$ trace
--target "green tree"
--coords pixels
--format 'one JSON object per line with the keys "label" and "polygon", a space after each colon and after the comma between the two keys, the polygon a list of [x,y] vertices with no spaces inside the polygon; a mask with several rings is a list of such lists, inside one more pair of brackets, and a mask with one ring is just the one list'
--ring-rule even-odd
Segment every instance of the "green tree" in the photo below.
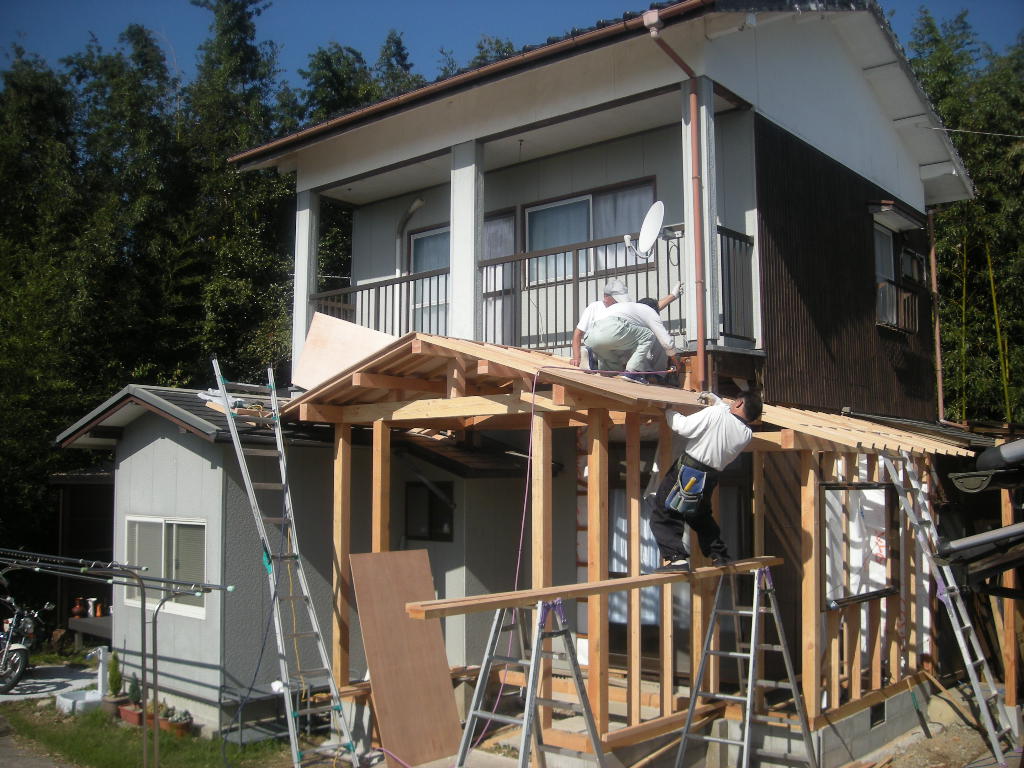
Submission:
{"label": "green tree", "polygon": [[69,327],[65,316],[70,295],[66,256],[73,240],[72,231],[81,203],[75,169],[77,157],[74,135],[74,100],[65,80],[37,58],[15,47],[12,66],[0,75],[0,176],[5,181],[0,187],[0,286],[0,388],[5,398],[5,426],[0,431],[0,538],[11,546],[36,544],[48,521],[47,478],[69,461],[52,450],[52,437],[83,413],[74,376],[65,364]]}
{"label": "green tree", "polygon": [[951,129],[949,136],[963,159],[976,188],[976,198],[952,204],[935,214],[946,411],[951,418],[1024,421],[1024,267],[1024,140],[1024,37],[1020,36],[1003,56],[978,43],[964,11],[939,25],[926,9],[921,9],[911,42],[912,65],[946,126]]}
{"label": "green tree", "polygon": [[308,68],[298,70],[309,86],[302,91],[308,119],[314,122],[321,122],[329,117],[365,106],[379,100],[382,93],[360,51],[332,42],[325,47],[319,48],[309,56]]}
{"label": "green tree", "polygon": [[391,98],[426,85],[426,80],[420,75],[412,72],[413,66],[400,33],[393,29],[388,34],[380,50],[380,54],[374,66],[374,73],[381,91],[382,98]]}
{"label": "green tree", "polygon": [[204,314],[200,337],[204,351],[220,353],[232,377],[256,376],[266,364],[282,362],[288,355],[290,335],[288,312],[290,303],[294,208],[294,198],[289,180],[271,171],[242,172],[227,162],[228,156],[271,139],[280,127],[281,115],[277,113],[276,50],[272,44],[255,42],[255,20],[266,6],[251,0],[193,0],[194,4],[212,12],[211,37],[202,44],[196,78],[184,93],[188,112],[187,146],[199,187],[191,217],[197,240],[192,244],[198,257],[207,265],[203,295]]}
{"label": "green tree", "polygon": [[517,51],[510,40],[483,34],[476,44],[476,53],[469,63],[469,68],[478,68],[495,61],[509,57]]}

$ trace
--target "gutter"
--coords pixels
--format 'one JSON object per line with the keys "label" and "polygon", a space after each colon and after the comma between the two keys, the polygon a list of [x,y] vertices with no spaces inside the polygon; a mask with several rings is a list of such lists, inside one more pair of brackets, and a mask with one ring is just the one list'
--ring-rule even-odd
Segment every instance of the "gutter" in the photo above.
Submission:
{"label": "gutter", "polygon": [[689,78],[690,145],[692,210],[694,247],[694,266],[697,332],[696,374],[698,391],[704,391],[708,388],[707,381],[706,285],[705,276],[704,230],[702,161],[699,122],[698,78],[695,72],[682,57],[661,38],[659,30],[663,27],[662,12],[658,10],[649,10],[643,14],[642,19],[650,34],[652,40]]}
{"label": "gutter", "polygon": [[[528,51],[443,80],[338,117],[229,157],[227,162],[249,165],[308,143],[316,139],[370,119],[427,100],[439,94],[538,63],[551,58],[600,44],[630,32],[641,31],[646,27],[645,19],[649,11],[645,14]],[[661,20],[678,17],[714,4],[717,0],[685,0],[656,12]]]}

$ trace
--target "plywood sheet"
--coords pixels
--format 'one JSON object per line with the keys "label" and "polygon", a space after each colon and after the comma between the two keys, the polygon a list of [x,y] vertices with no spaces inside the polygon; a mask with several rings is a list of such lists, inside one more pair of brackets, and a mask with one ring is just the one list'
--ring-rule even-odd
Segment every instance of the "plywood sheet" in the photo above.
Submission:
{"label": "plywood sheet", "polygon": [[[360,623],[370,677],[374,708],[383,747],[406,763],[414,766],[454,755],[458,752],[461,730],[439,619],[415,620],[406,615],[405,603],[433,599],[434,591],[428,556],[425,550],[351,555],[351,565]],[[402,768],[389,754],[388,768]]]}
{"label": "plywood sheet", "polygon": [[349,368],[354,364],[373,355],[396,340],[394,336],[320,313],[315,313],[301,353],[293,373],[293,384],[308,390]]}

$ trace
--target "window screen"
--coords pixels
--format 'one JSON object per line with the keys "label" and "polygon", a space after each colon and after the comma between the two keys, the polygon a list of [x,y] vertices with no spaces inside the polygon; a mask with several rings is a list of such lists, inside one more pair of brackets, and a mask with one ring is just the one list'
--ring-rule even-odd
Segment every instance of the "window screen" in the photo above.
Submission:
{"label": "window screen", "polygon": [[[205,526],[197,524],[171,522],[166,524],[165,534],[165,551],[166,577],[177,580],[199,582],[205,581]],[[204,603],[204,597],[193,595],[185,595],[175,598],[178,603],[201,607]]]}
{"label": "window screen", "polygon": [[[144,573],[158,576],[162,575],[162,521],[158,520],[153,521],[131,519],[127,521],[126,552],[126,564],[142,566],[147,569]],[[126,592],[126,598],[139,600],[139,589],[130,586]],[[153,594],[147,593],[147,601],[153,598]]]}

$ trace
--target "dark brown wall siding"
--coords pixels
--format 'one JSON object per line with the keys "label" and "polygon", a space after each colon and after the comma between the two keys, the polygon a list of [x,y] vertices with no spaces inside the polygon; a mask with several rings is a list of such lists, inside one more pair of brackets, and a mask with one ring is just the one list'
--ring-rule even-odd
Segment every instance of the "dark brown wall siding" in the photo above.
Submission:
{"label": "dark brown wall siding", "polygon": [[[912,336],[875,325],[876,294],[872,220],[867,210],[867,202],[893,196],[759,115],[755,127],[757,169],[758,229],[764,346],[767,354],[763,391],[768,402],[834,410],[847,406],[860,411],[911,418],[934,419],[936,414],[930,299],[925,290],[919,294],[919,332]],[[922,231],[908,234],[918,252],[927,253],[927,237]]]}

